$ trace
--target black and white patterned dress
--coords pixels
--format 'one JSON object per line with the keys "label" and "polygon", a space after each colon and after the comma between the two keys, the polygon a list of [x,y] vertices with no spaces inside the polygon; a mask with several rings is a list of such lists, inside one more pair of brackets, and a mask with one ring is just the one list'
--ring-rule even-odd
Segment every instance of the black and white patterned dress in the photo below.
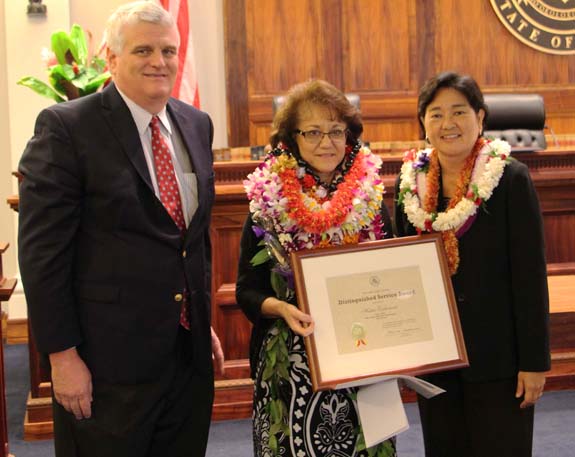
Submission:
{"label": "black and white patterned dress", "polygon": [[[287,402],[290,436],[282,435],[278,437],[278,454],[287,457],[367,457],[367,451],[356,452],[357,433],[359,429],[359,419],[356,402],[353,398],[357,389],[330,390],[313,393],[303,338],[290,331],[287,343],[290,364],[289,373],[290,383],[285,395]],[[265,406],[270,397],[270,387],[268,382],[262,380],[265,358],[264,350],[268,339],[278,332],[277,327],[272,325],[262,347],[256,369],[254,395],[253,428],[254,456],[259,457],[272,457],[273,455],[268,445],[269,441],[270,419]]]}

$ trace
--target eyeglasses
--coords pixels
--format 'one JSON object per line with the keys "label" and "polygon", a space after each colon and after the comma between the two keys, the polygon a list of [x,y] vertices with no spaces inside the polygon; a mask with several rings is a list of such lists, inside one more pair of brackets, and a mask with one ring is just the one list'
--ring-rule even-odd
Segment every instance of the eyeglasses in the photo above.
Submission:
{"label": "eyeglasses", "polygon": [[295,131],[296,134],[302,135],[305,141],[310,144],[315,144],[320,143],[323,139],[326,134],[332,142],[339,142],[344,141],[346,137],[347,129],[335,129],[328,132],[323,132],[316,129],[306,131],[298,130]]}

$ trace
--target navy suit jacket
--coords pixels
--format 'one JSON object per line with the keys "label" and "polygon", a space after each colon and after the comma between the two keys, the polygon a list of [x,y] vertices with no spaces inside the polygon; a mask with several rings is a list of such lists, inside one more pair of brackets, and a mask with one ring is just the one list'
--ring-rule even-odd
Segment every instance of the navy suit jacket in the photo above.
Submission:
{"label": "navy suit jacket", "polygon": [[178,100],[170,99],[167,109],[186,146],[197,178],[199,205],[183,239],[177,227],[154,193],[137,129],[128,108],[113,84],[102,92],[73,101],[52,106],[41,112],[37,119],[33,138],[29,142],[21,160],[19,170],[25,176],[20,189],[19,262],[34,338],[39,352],[48,354],[76,346],[95,379],[115,383],[140,383],[155,379],[173,351],[178,330],[181,303],[175,299],[187,287],[189,293],[191,330],[194,338],[194,364],[200,372],[212,374],[210,324],[211,253],[208,229],[214,194],[213,158],[211,148],[214,128],[208,115]]}

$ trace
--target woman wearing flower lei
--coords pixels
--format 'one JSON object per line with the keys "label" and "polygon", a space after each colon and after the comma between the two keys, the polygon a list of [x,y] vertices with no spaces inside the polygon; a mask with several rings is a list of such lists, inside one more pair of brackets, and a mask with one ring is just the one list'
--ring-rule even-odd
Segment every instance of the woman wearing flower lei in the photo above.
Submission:
{"label": "woman wearing flower lei", "polygon": [[270,141],[273,150],[244,183],[250,203],[250,213],[243,230],[236,293],[237,302],[254,325],[250,346],[251,375],[255,379],[253,422],[254,455],[259,456],[396,456],[394,440],[388,440],[371,449],[365,449],[360,428],[354,389],[345,389],[313,393],[303,338],[314,330],[313,318],[298,309],[294,294],[289,258],[292,251],[381,239],[391,236],[391,225],[383,200],[383,185],[379,174],[382,161],[359,142],[363,128],[359,113],[339,90],[324,81],[313,80],[293,87],[274,119],[273,131]]}
{"label": "woman wearing flower lei", "polygon": [[418,116],[431,148],[406,153],[396,188],[395,222],[399,236],[431,232],[442,232],[470,364],[469,368],[425,376],[427,380],[448,391],[430,400],[418,399],[427,457],[531,456],[534,405],[542,394],[546,372],[550,367],[548,324],[548,299],[542,221],[538,200],[526,166],[510,158],[510,146],[502,141],[490,141],[481,137],[487,111],[482,94],[476,82],[470,77],[447,72],[428,80],[419,93]]}

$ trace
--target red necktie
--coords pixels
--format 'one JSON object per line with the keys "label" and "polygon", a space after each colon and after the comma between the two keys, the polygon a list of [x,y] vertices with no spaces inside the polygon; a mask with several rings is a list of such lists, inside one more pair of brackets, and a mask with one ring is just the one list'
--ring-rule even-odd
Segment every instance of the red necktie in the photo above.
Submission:
{"label": "red necktie", "polygon": [[[156,176],[161,202],[181,232],[183,237],[186,228],[179,189],[169,148],[160,131],[159,118],[154,116],[150,124],[152,134],[151,141]],[[189,330],[190,327],[187,312],[188,303],[186,290],[184,290],[180,318],[180,324],[185,328]]]}

